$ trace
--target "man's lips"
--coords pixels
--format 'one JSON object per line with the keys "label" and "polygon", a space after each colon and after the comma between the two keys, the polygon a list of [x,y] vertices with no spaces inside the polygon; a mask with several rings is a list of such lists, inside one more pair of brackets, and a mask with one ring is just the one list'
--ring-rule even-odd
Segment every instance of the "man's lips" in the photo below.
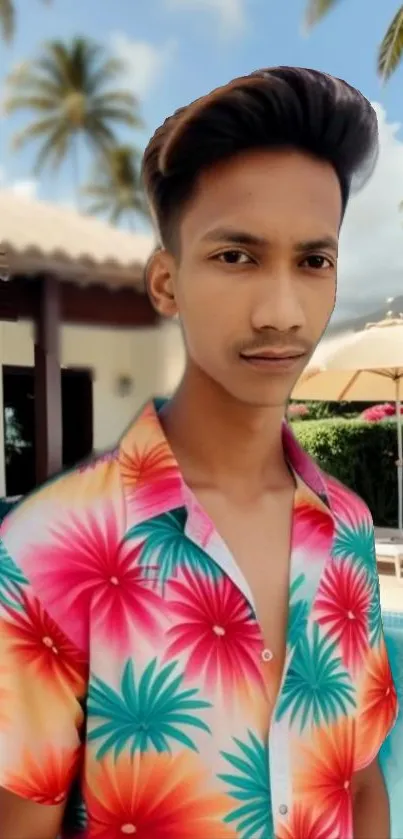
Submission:
{"label": "man's lips", "polygon": [[303,357],[306,353],[300,350],[288,350],[280,352],[266,350],[262,350],[251,353],[240,353],[241,358],[248,360],[254,360],[259,359],[269,361],[280,361],[296,359]]}
{"label": "man's lips", "polygon": [[259,368],[264,371],[271,370],[284,371],[288,369],[292,369],[299,362],[306,357],[306,353],[300,351],[288,350],[286,352],[276,353],[272,351],[264,351],[262,350],[252,354],[248,353],[240,353],[240,359],[250,367]]}

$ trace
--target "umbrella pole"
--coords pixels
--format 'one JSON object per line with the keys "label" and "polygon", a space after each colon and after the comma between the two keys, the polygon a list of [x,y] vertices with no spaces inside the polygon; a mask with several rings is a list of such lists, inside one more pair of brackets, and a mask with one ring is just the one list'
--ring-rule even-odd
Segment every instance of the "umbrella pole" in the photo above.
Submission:
{"label": "umbrella pole", "polygon": [[398,478],[398,528],[401,534],[403,529],[403,444],[402,421],[401,408],[400,385],[400,378],[397,378],[396,383],[396,410],[397,432],[397,436],[398,458],[397,462]]}

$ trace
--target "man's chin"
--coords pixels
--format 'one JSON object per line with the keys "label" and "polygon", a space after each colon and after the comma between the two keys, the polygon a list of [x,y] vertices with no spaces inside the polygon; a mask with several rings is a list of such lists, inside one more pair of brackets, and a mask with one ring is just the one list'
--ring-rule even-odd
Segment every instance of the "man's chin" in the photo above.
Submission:
{"label": "man's chin", "polygon": [[258,388],[241,387],[238,385],[231,386],[225,388],[232,398],[243,405],[261,409],[264,408],[281,410],[285,412],[287,407],[290,396],[290,391],[289,387],[278,387],[280,386],[272,387],[267,386]]}

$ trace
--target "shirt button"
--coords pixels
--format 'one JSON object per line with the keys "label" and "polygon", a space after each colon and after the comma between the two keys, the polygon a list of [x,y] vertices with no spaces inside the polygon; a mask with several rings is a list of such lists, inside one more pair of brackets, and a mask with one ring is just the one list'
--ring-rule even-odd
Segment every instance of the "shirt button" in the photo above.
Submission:
{"label": "shirt button", "polygon": [[285,816],[288,812],[288,808],[287,806],[283,804],[284,805],[280,805],[279,810],[280,814],[283,816]]}
{"label": "shirt button", "polygon": [[273,657],[273,654],[270,649],[266,648],[262,650],[261,657],[263,661],[263,662],[267,663],[271,661]]}

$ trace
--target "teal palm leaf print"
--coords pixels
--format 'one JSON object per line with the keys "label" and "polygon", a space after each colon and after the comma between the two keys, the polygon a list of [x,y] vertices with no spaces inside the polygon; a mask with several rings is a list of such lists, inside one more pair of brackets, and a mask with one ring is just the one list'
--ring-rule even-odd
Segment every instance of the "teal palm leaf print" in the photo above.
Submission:
{"label": "teal palm leaf print", "polygon": [[[170,751],[171,743],[175,741],[184,747],[197,751],[196,746],[185,730],[194,727],[210,734],[210,729],[200,716],[200,712],[211,707],[210,703],[197,698],[198,689],[183,689],[183,674],[175,675],[176,661],[170,663],[160,670],[157,669],[157,659],[153,659],[138,680],[131,659],[125,665],[119,693],[95,677],[89,691],[88,708],[89,728],[88,741],[103,740],[96,757],[100,759],[113,748],[115,759],[130,744],[131,755],[138,751],[145,751],[152,747],[158,752]],[[96,718],[102,721],[91,729],[91,724]]]}
{"label": "teal palm leaf print", "polygon": [[307,601],[300,599],[295,602],[290,604],[288,637],[291,647],[295,646],[305,631],[308,619],[308,615],[309,609]]}
{"label": "teal palm leaf print", "polygon": [[376,571],[372,577],[370,584],[370,602],[368,616],[369,633],[371,646],[376,646],[381,640],[383,633],[382,617],[380,604],[379,581]]}
{"label": "teal palm leaf print", "polygon": [[294,647],[304,632],[307,624],[309,608],[308,603],[305,599],[294,599],[297,591],[305,581],[305,574],[300,574],[292,583],[290,587],[290,605],[288,623],[288,640],[291,647]]}
{"label": "teal palm leaf print", "polygon": [[371,521],[367,519],[352,526],[343,522],[338,522],[333,551],[333,557],[343,559],[349,557],[353,557],[365,572],[371,593],[368,617],[370,640],[371,645],[376,645],[381,639],[383,630],[380,605],[379,588],[373,527]]}
{"label": "teal palm leaf print", "polygon": [[354,691],[348,674],[343,668],[341,659],[337,657],[337,644],[324,637],[320,637],[319,625],[314,624],[311,642],[305,633],[299,640],[285,680],[276,715],[278,721],[291,710],[291,725],[298,723],[301,732],[307,724],[315,725],[328,724],[340,715],[346,715],[355,705]]}
{"label": "teal palm leaf print", "polygon": [[185,567],[192,571],[201,571],[215,577],[221,576],[221,571],[203,550],[186,536],[185,531],[187,512],[185,508],[179,508],[168,513],[163,514],[135,526],[128,531],[125,539],[135,539],[144,542],[138,562],[143,568],[153,569],[157,560],[159,567],[159,578],[162,583],[175,576],[179,567]]}
{"label": "teal palm leaf print", "polygon": [[20,588],[28,584],[27,580],[19,568],[15,564],[0,540],[0,605],[8,606],[15,609],[22,608],[19,602],[19,596]]}
{"label": "teal palm leaf print", "polygon": [[248,730],[248,738],[245,742],[234,737],[234,742],[237,747],[237,753],[221,752],[223,756],[232,769],[232,773],[219,775],[220,779],[228,786],[228,794],[240,804],[224,819],[228,824],[236,822],[237,834],[242,839],[272,839],[273,833],[269,775],[269,760],[267,748],[256,737],[252,732]]}
{"label": "teal palm leaf print", "polygon": [[371,568],[374,559],[374,537],[372,524],[369,519],[358,520],[355,524],[338,520],[333,548],[333,557],[342,559],[354,557],[368,572]]}

